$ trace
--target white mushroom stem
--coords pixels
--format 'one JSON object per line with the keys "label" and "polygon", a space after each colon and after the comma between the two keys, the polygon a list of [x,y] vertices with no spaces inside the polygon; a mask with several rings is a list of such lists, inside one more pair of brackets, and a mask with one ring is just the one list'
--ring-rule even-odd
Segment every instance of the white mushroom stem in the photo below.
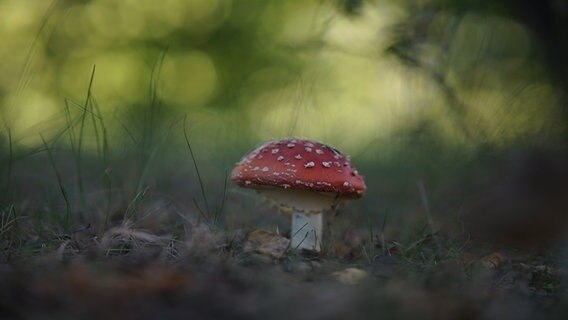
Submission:
{"label": "white mushroom stem", "polygon": [[321,244],[323,225],[323,213],[316,213],[307,215],[301,212],[295,212],[292,214],[291,243],[291,248],[295,250],[304,249],[319,251],[321,250]]}
{"label": "white mushroom stem", "polygon": [[332,207],[336,202],[336,194],[332,193],[322,193],[303,190],[299,190],[279,188],[266,188],[259,191],[276,204],[282,209],[292,213],[291,246],[292,250],[306,249],[310,250],[321,251],[321,245],[323,234],[323,216],[322,212]]}

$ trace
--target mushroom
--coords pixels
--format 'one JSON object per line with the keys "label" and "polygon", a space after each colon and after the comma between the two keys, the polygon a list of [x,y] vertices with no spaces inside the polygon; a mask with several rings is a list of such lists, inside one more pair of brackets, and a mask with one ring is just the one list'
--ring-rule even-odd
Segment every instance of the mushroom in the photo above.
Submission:
{"label": "mushroom", "polygon": [[283,140],[268,141],[244,157],[235,167],[232,172],[231,177],[239,186],[254,189],[268,198],[286,212],[292,214],[291,244],[292,248],[320,251],[323,223],[323,211],[348,200],[362,197],[366,188],[363,178],[351,164],[349,158],[334,148],[319,142],[302,139],[281,139]]}

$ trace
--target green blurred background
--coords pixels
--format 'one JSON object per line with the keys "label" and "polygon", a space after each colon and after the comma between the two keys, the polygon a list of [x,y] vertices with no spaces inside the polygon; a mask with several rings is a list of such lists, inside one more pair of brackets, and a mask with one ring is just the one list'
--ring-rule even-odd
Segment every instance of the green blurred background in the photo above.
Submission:
{"label": "green blurred background", "polygon": [[[385,152],[383,148],[368,148],[378,140],[391,144],[408,128],[429,125],[442,144],[469,146],[476,143],[505,144],[526,135],[554,133],[558,95],[535,56],[536,44],[529,29],[509,18],[478,13],[439,11],[421,12],[426,17],[412,17],[408,4],[400,1],[374,1],[358,3],[354,14],[344,11],[344,3],[333,1],[229,1],[225,0],[109,1],[4,1],[0,2],[1,69],[0,96],[4,131],[9,128],[17,144],[32,145],[40,141],[38,133],[55,128],[64,118],[64,98],[82,106],[86,94],[92,67],[97,66],[92,91],[113,138],[123,135],[120,122],[129,122],[147,108],[156,93],[156,122],[187,115],[194,129],[211,143],[230,146],[243,139],[261,140],[291,135],[323,140],[347,152],[371,158]],[[414,57],[422,69],[410,68],[389,51],[400,37],[400,32],[415,32]],[[400,30],[410,19],[424,19],[414,30]],[[450,87],[460,104],[448,99],[445,86]],[[436,82],[442,77],[444,86]]]}
{"label": "green blurred background", "polygon": [[[102,165],[74,163],[83,170],[70,170],[62,176],[91,175],[108,179],[101,188],[114,187],[112,175],[133,171],[121,179],[134,179],[131,198],[148,184],[166,192],[198,195],[199,189],[184,138],[185,127],[212,198],[220,200],[224,175],[240,157],[264,140],[292,136],[321,140],[351,155],[370,185],[367,198],[359,206],[375,209],[378,198],[384,211],[405,191],[420,203],[415,182],[434,172],[451,174],[455,163],[490,150],[496,153],[516,145],[554,146],[565,140],[564,79],[555,74],[554,44],[561,36],[544,37],[539,18],[528,16],[535,1],[480,1],[298,0],[276,1],[252,0],[96,0],[90,1],[0,0],[0,112],[4,170],[9,190],[33,190],[29,185],[17,186],[11,180],[18,170],[41,174],[24,161],[49,145],[72,153],[61,153],[59,161],[100,156]],[[566,7],[559,2],[548,14],[559,21],[566,15]],[[111,164],[108,154],[128,154],[120,165]],[[51,186],[57,186],[55,178],[46,178]],[[566,65],[557,64],[559,75]],[[45,173],[53,170],[44,162]],[[552,30],[562,30],[560,22]],[[71,189],[75,182],[64,182]],[[548,6],[558,2],[542,2]]]}

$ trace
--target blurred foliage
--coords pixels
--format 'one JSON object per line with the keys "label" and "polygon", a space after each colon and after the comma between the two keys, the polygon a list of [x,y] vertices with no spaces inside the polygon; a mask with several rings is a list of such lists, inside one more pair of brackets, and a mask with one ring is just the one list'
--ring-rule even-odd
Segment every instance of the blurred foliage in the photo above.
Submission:
{"label": "blurred foliage", "polygon": [[[389,150],[394,151],[417,135],[430,135],[437,144],[465,149],[481,145],[503,146],[532,137],[541,144],[563,133],[564,125],[561,115],[561,90],[554,84],[546,62],[539,54],[540,39],[523,21],[516,18],[507,1],[473,3],[469,1],[397,1],[321,0],[305,1],[217,0],[117,1],[105,0],[81,1],[1,0],[0,5],[0,60],[0,116],[3,121],[2,135],[10,134],[17,145],[38,145],[40,133],[48,138],[69,127],[65,117],[65,99],[73,118],[80,117],[84,110],[91,69],[96,66],[90,104],[97,104],[97,116],[104,118],[110,138],[155,136],[186,116],[196,143],[219,148],[238,145],[242,149],[266,139],[285,136],[304,136],[325,141],[347,152],[371,161]],[[85,145],[95,148],[94,139],[86,139]],[[175,130],[174,140],[181,141],[180,130]]]}

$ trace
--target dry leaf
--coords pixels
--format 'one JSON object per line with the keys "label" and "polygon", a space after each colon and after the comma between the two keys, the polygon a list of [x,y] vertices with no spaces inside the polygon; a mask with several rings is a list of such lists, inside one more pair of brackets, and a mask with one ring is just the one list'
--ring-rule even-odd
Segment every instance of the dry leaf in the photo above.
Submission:
{"label": "dry leaf", "polygon": [[346,268],[346,269],[332,273],[332,277],[333,275],[340,283],[350,285],[354,285],[359,283],[369,275],[366,271],[356,268]]}
{"label": "dry leaf", "polygon": [[290,243],[289,239],[281,235],[262,230],[253,230],[246,235],[246,240],[244,246],[244,252],[254,252],[269,256],[277,259],[282,257],[288,248]]}
{"label": "dry leaf", "polygon": [[502,254],[498,252],[495,252],[491,254],[484,257],[480,260],[480,264],[485,268],[494,270],[499,269],[501,268],[506,261],[506,257]]}

